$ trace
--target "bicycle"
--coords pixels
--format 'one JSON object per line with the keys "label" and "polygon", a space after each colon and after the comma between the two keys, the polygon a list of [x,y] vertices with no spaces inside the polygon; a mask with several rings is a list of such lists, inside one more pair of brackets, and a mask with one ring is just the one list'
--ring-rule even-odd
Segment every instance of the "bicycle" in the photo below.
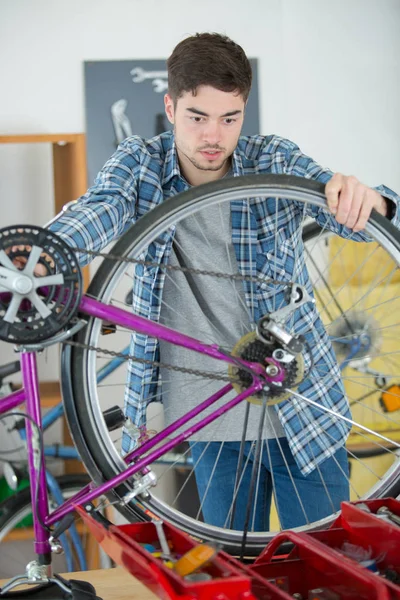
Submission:
{"label": "bicycle", "polygon": [[[194,517],[186,515],[156,496],[156,477],[149,467],[157,458],[214,421],[224,430],[224,415],[247,399],[246,411],[259,410],[259,422],[268,417],[267,403],[286,402],[288,395],[320,411],[327,410],[295,391],[313,368],[307,332],[296,331],[296,313],[307,314],[306,304],[313,301],[314,291],[280,270],[281,229],[265,243],[270,260],[260,284],[268,286],[272,310],[251,323],[236,347],[224,347],[223,340],[211,344],[170,329],[118,307],[127,290],[126,263],[137,269],[136,275],[147,286],[155,269],[168,270],[168,266],[155,260],[155,255],[148,255],[147,249],[163,245],[166,235],[179,220],[213,205],[217,207],[225,202],[242,203],[251,218],[251,208],[268,205],[272,212],[279,203],[290,204],[298,216],[299,229],[293,235],[291,250],[294,277],[300,273],[294,266],[302,260],[300,231],[309,207],[326,221],[313,243],[314,247],[325,235],[328,225],[336,227],[324,209],[324,190],[321,184],[291,177],[257,175],[207,184],[170,199],[144,216],[119,240],[98,271],[87,293],[80,298],[79,269],[73,252],[54,235],[39,228],[22,226],[0,231],[0,244],[8,250],[0,252],[1,274],[15,276],[12,260],[14,247],[31,248],[21,287],[12,295],[2,280],[0,291],[8,295],[1,308],[0,338],[20,345],[23,377],[26,391],[14,393],[0,402],[0,412],[12,410],[26,398],[28,414],[28,439],[39,437],[40,423],[34,353],[45,345],[63,341],[62,382],[67,417],[76,446],[95,484],[95,490],[86,488],[74,499],[47,515],[42,459],[35,461],[30,449],[30,461],[36,537],[35,549],[47,566],[49,558],[48,528],[59,522],[56,532],[67,525],[62,520],[74,511],[74,502],[86,504],[102,494],[110,492],[130,519],[148,519],[154,515],[169,520],[198,539],[212,541],[237,554],[255,555],[262,550],[274,532],[253,532],[251,526],[242,531],[209,525],[201,518],[201,506]],[[142,443],[122,457],[118,434],[109,432],[104,421],[104,397],[96,383],[97,356],[105,352],[98,346],[103,321],[111,321],[123,329],[117,335],[105,337],[118,349],[126,345],[120,342],[127,329],[136,331],[136,336],[149,335],[212,357],[221,369],[205,373],[173,364],[174,370],[208,380],[225,382],[222,389],[154,436],[146,439],[146,432],[125,421],[123,430]],[[389,317],[393,317],[397,296],[395,277],[399,262],[400,237],[398,231],[385,219],[373,214],[366,230],[368,238],[377,241],[376,245],[366,244],[368,257],[362,256],[351,280],[346,277],[346,286],[329,287],[335,300],[325,301],[324,320],[330,319],[337,353],[343,355],[342,347],[350,345],[352,354],[345,354],[346,369],[363,378],[363,393],[375,379],[386,375],[386,382],[397,373],[387,361],[388,352],[380,349],[376,334],[385,331],[370,318],[362,322],[361,315],[375,312],[382,296],[386,307],[392,307]],[[359,496],[397,495],[399,468],[395,449],[399,448],[398,421],[387,413],[384,426],[392,428],[388,435],[337,414],[334,418],[353,426],[348,454],[354,455],[353,449],[360,439],[363,445],[385,451],[391,462],[385,473],[373,473],[376,482]],[[235,397],[166,443],[165,438],[175,433],[208,406],[215,404],[233,389]],[[191,272],[190,276],[223,278],[254,283],[254,275],[217,273],[214,269],[201,273]],[[362,268],[374,256],[386,268],[367,282],[360,280]],[[358,302],[360,310],[355,312],[356,300],[344,302],[344,290],[352,280],[365,285]],[[259,342],[266,346],[262,364],[245,358],[247,350]],[[40,259],[50,273],[39,282],[32,275],[34,267]],[[255,440],[254,465],[263,449],[262,430]],[[306,523],[304,529],[320,528],[335,517],[329,516],[315,523]],[[377,415],[377,408],[361,403],[368,414]],[[137,356],[129,356],[136,366],[147,364]],[[111,298],[120,283],[123,291],[115,301]],[[383,327],[392,331],[397,324],[390,319]],[[385,385],[377,388],[374,382],[374,395],[381,394]],[[43,297],[30,293],[34,284]],[[25,305],[21,304],[23,294],[32,300]],[[340,265],[344,265],[341,251],[336,251]],[[107,349],[105,355],[118,354],[118,350]],[[326,265],[322,270],[322,282],[327,278]],[[81,317],[71,320],[78,307]],[[388,392],[396,402],[398,392]],[[168,467],[160,478],[172,473]],[[366,295],[376,298],[366,304]],[[272,216],[271,226],[278,225]]]}

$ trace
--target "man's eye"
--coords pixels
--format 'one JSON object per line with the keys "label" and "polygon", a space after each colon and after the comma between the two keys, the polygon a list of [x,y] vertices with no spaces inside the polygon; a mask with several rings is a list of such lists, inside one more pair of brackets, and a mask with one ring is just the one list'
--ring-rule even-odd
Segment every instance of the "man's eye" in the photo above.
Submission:
{"label": "man's eye", "polygon": [[224,122],[228,125],[233,124],[236,120],[237,119],[229,118],[225,118]]}
{"label": "man's eye", "polygon": [[203,121],[203,117],[195,116],[190,118],[192,119],[191,120],[197,123],[199,123]]}

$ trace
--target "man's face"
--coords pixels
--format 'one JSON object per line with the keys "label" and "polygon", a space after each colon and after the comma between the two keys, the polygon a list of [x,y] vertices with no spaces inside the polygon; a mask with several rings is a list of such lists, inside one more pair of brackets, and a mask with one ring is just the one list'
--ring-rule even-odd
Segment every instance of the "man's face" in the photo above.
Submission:
{"label": "man's face", "polygon": [[230,162],[229,158],[236,147],[243,123],[245,104],[242,96],[233,92],[224,92],[209,86],[200,86],[195,96],[190,92],[185,92],[177,101],[175,106],[170,96],[166,93],[165,100],[165,108],[168,119],[174,125],[175,141],[182,171],[190,184],[195,185],[223,177],[229,169]]}

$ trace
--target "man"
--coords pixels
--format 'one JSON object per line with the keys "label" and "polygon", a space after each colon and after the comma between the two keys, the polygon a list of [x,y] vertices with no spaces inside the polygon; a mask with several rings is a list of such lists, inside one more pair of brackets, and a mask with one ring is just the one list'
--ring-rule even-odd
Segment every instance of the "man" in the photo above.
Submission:
{"label": "man", "polygon": [[[321,168],[290,141],[274,136],[240,137],[246,105],[251,85],[251,66],[242,48],[226,37],[218,34],[203,33],[188,38],[179,43],[168,60],[169,89],[165,97],[165,112],[174,130],[146,141],[134,136],[124,141],[99,174],[95,182],[72,212],[64,214],[50,227],[74,247],[101,250],[107,243],[121,235],[126,226],[166,199],[191,187],[226,177],[255,173],[284,173],[315,179],[325,184],[328,207],[335,219],[337,232],[363,239],[362,231],[373,208],[398,224],[397,196],[386,187],[371,189],[356,179]],[[312,409],[297,416],[289,400],[269,411],[266,425],[267,457],[262,466],[263,493],[259,495],[254,524],[255,530],[267,530],[269,526],[269,510],[273,489],[282,527],[289,528],[323,517],[340,508],[340,501],[348,498],[348,476],[347,457],[344,446],[348,432],[346,424]],[[227,526],[239,453],[241,424],[244,407],[239,406],[224,438],[200,432],[191,446],[203,514],[206,521],[223,527]],[[168,306],[178,307],[179,318],[190,317],[195,309],[194,327],[207,327],[207,305],[198,311],[195,289],[181,273],[174,280],[166,279],[163,287],[158,279],[155,286],[159,293],[149,298],[136,286],[133,301],[134,309],[144,316],[151,315],[174,327],[174,313]],[[313,349],[315,365],[321,364],[329,374],[329,380],[317,383],[311,379],[301,384],[315,400],[349,418],[350,413],[331,345],[320,324],[319,341]],[[130,380],[126,393],[126,413],[137,426],[145,423],[146,407],[158,380],[158,372],[151,366],[129,366]],[[180,224],[163,250],[172,264],[182,264],[182,254],[186,266],[198,267],[201,256],[209,251],[201,242],[199,226],[189,221]],[[205,396],[188,395],[163,373],[163,401],[171,413],[171,420],[203,400]],[[233,244],[233,237],[240,240],[240,218],[235,221],[228,211],[225,215],[226,230],[214,232],[216,241],[222,239],[229,248],[230,260],[240,262],[240,241]],[[249,466],[241,481],[233,527],[242,530],[245,519],[246,495],[250,482]],[[258,424],[258,413],[252,411],[245,450],[245,461],[251,465],[254,434]],[[173,363],[180,360],[179,349],[161,344],[161,362]],[[214,306],[224,299],[218,318],[226,311],[235,311],[237,307],[229,306],[229,289],[215,299]],[[213,230],[212,208],[201,216],[201,226],[209,235]],[[153,340],[142,353],[145,358],[154,359],[159,346]],[[123,447],[127,452],[133,445],[125,436]],[[218,469],[217,482],[212,483],[215,464]],[[265,223],[260,217],[258,231],[262,233]],[[233,339],[240,337],[239,331],[233,330]],[[212,298],[214,291],[211,286],[207,293]],[[163,304],[161,296],[172,300]],[[81,256],[82,265],[89,260]],[[244,313],[248,303],[244,297]],[[217,244],[214,252],[219,259]]]}

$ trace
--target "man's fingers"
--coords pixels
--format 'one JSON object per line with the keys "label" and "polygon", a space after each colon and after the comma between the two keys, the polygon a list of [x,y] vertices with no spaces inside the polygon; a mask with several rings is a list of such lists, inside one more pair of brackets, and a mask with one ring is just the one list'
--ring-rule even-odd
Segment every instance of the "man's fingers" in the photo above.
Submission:
{"label": "man's fingers", "polygon": [[357,221],[353,227],[353,230],[356,232],[364,230],[368,220],[371,214],[371,212],[375,204],[375,199],[373,194],[369,193],[372,190],[367,190],[364,195],[362,204],[360,208],[359,217]]}
{"label": "man's fingers", "polygon": [[325,192],[327,200],[328,208],[332,214],[336,214],[339,202],[339,196],[343,186],[344,178],[340,173],[335,173],[325,186]]}
{"label": "man's fingers", "polygon": [[[20,270],[24,269],[29,259],[29,254],[32,249],[32,245],[16,245],[8,249],[8,255],[11,251],[15,255],[12,260],[13,264]],[[44,264],[37,262],[34,269],[33,274],[36,276],[42,276],[47,275],[48,272]],[[51,267],[55,266],[53,260],[47,260]],[[16,254],[19,252],[24,252],[28,254],[27,256]],[[42,256],[46,257],[49,255],[42,254]]]}
{"label": "man's fingers", "polygon": [[25,257],[15,257],[12,261],[13,264],[20,270],[21,270],[26,266],[27,260]]}
{"label": "man's fingers", "polygon": [[326,186],[326,191],[328,206],[331,213],[335,215],[336,220],[341,224],[355,231],[359,231],[364,229],[373,207],[375,203],[374,191],[369,188],[360,182],[353,176],[344,176],[340,174],[335,174]]}
{"label": "man's fingers", "polygon": [[15,253],[15,252],[22,251],[20,252],[25,251],[29,252],[32,250],[32,246],[28,245],[17,245],[11,247],[11,251]]}
{"label": "man's fingers", "polygon": [[359,210],[359,205],[353,207],[353,201],[355,186],[355,181],[350,177],[345,177],[342,183],[342,188],[339,194],[338,204],[335,217],[337,221],[341,224],[346,225],[351,213],[353,219],[354,215],[358,216]]}
{"label": "man's fingers", "polygon": [[334,215],[337,222],[357,232],[364,229],[370,216],[372,209],[374,209],[384,216],[388,214],[388,201],[375,190],[359,182],[357,178],[353,176],[345,176],[339,173],[335,173],[325,187],[325,191],[329,211]]}
{"label": "man's fingers", "polygon": [[37,263],[34,270],[34,275],[39,277],[44,276],[48,274],[46,267],[42,264],[41,263]]}
{"label": "man's fingers", "polygon": [[[345,225],[352,230],[359,219],[362,206],[365,200],[366,190],[364,185],[357,182],[354,186],[351,182],[349,186],[346,190],[346,196],[343,202],[342,197],[340,199],[340,207],[336,216],[338,221],[339,222]],[[338,215],[340,215],[340,219],[339,221]],[[342,208],[342,213],[340,210]]]}

